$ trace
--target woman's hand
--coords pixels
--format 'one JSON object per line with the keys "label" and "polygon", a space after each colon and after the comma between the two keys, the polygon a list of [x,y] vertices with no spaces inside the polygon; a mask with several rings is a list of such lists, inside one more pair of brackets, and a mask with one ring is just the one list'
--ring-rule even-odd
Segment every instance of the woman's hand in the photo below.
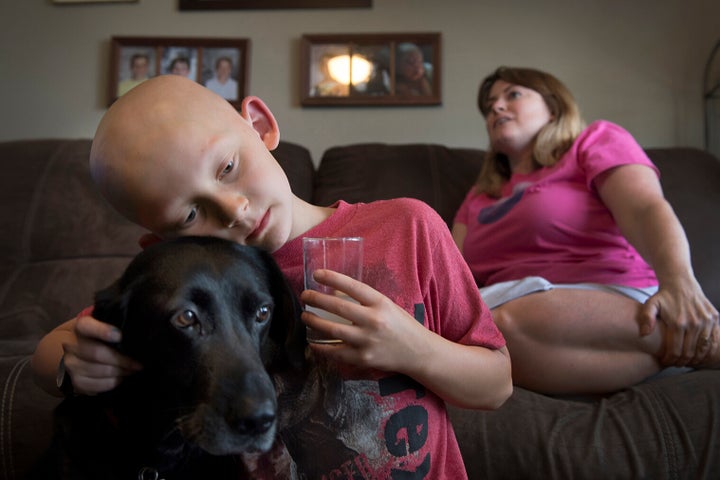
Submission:
{"label": "woman's hand", "polygon": [[696,280],[687,279],[668,285],[660,284],[659,291],[643,305],[640,315],[641,334],[648,335],[656,326],[656,320],[660,320],[664,326],[663,343],[663,356],[659,359],[664,366],[701,366],[715,346],[720,336],[720,327],[718,323],[718,312],[705,296]]}

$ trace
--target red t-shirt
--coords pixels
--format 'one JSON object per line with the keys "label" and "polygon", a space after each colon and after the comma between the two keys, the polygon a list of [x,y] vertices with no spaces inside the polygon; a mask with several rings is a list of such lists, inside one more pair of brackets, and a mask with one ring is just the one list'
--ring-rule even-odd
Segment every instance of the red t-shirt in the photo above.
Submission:
{"label": "red t-shirt", "polygon": [[[364,260],[363,281],[388,297],[432,331],[454,342],[497,349],[506,344],[482,300],[467,265],[454,244],[447,227],[433,209],[418,200],[398,199],[363,204],[337,203],[335,213],[324,222],[302,235],[310,237],[360,236],[364,238]],[[307,468],[308,478],[417,478],[454,480],[467,478],[458,446],[442,399],[405,375],[374,371],[361,378],[346,378],[347,390],[343,399],[349,406],[341,412],[325,411],[321,417],[335,439],[319,439],[324,451],[309,445],[306,458],[295,458],[298,464]],[[296,237],[273,255],[297,293],[303,291],[302,239]],[[307,421],[309,431],[313,431],[312,418]],[[362,412],[360,420],[353,421],[358,411]]]}
{"label": "red t-shirt", "polygon": [[[364,479],[409,478],[435,480],[461,480],[467,477],[457,442],[442,399],[405,375],[376,371],[359,372],[355,370],[336,385],[320,385],[326,404],[313,406],[305,421],[284,433],[283,439],[293,452],[293,459],[306,478],[321,479],[351,478]],[[489,310],[482,301],[469,269],[456,247],[444,222],[429,206],[417,200],[398,199],[364,204],[337,203],[333,216],[303,235],[318,237],[360,236],[364,237],[364,260],[363,281],[388,297],[432,331],[454,342],[496,349],[505,346],[504,339],[494,323]],[[289,242],[273,254],[297,295],[303,290],[302,237]],[[267,461],[283,463],[287,453],[280,443],[276,450],[266,455]],[[264,472],[274,469],[261,460],[254,468]],[[91,314],[91,306],[82,313]]]}

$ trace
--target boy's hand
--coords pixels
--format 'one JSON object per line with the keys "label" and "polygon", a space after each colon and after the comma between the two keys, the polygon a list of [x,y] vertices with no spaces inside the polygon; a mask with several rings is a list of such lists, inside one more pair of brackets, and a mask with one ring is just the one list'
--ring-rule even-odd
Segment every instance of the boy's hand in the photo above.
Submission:
{"label": "boy's hand", "polygon": [[339,297],[305,289],[300,298],[304,303],[330,312],[351,321],[353,325],[345,325],[326,320],[310,312],[304,312],[301,317],[307,325],[331,338],[341,339],[344,343],[328,345],[310,343],[312,350],[329,358],[359,367],[370,368],[409,374],[423,342],[429,332],[407,312],[388,298],[368,285],[336,272],[325,270],[317,270],[314,275],[317,281],[344,293],[356,300],[358,304],[343,299]]}
{"label": "boy's hand", "polygon": [[71,377],[74,391],[79,394],[93,395],[111,390],[121,383],[124,377],[138,371],[142,368],[137,362],[119,353],[107,344],[118,343],[121,338],[120,332],[114,327],[89,316],[83,316],[76,319],[73,330],[77,341],[63,343],[65,369]]}
{"label": "boy's hand", "polygon": [[455,343],[429,330],[406,311],[387,297],[368,285],[338,273],[326,270],[317,270],[314,275],[317,281],[348,295],[360,304],[339,297],[308,290],[302,293],[300,298],[306,304],[328,311],[351,321],[351,325],[335,323],[305,311],[301,317],[307,325],[331,338],[343,340],[338,344],[309,344],[314,352],[334,361],[342,362],[360,369],[370,368],[407,375],[415,380],[447,402],[466,408],[494,409],[499,407],[512,393],[510,357],[506,347],[494,350],[479,346]]}

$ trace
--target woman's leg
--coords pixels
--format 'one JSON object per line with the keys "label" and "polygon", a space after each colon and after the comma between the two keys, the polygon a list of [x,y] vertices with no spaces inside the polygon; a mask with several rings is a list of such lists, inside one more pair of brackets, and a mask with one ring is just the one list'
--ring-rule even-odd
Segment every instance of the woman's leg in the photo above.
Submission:
{"label": "woman's leg", "polygon": [[516,384],[529,389],[550,394],[611,392],[632,385],[659,371],[661,367],[658,359],[661,353],[662,324],[649,335],[640,336],[637,318],[640,306],[638,302],[619,294],[590,290],[556,288],[549,291],[531,294],[511,301],[493,309],[493,315],[498,326],[505,336],[512,359],[513,379]]}

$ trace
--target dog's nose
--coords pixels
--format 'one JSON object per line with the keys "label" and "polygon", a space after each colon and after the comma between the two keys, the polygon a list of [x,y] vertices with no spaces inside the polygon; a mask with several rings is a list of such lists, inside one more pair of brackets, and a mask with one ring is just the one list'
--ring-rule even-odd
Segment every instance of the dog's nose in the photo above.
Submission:
{"label": "dog's nose", "polygon": [[266,411],[264,412],[259,412],[253,415],[248,416],[239,420],[236,426],[236,430],[240,433],[246,435],[258,435],[267,432],[272,426],[275,420],[275,414],[271,412]]}

